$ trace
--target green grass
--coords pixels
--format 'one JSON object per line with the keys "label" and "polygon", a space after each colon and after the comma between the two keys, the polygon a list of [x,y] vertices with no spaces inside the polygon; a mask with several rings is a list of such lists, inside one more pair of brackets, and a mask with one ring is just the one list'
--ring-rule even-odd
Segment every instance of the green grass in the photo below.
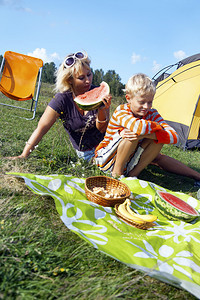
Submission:
{"label": "green grass", "polygon": [[[95,249],[66,228],[60,219],[55,207],[53,198],[38,196],[29,191],[22,180],[5,174],[7,172],[18,172],[44,174],[71,174],[81,177],[93,176],[101,173],[94,165],[86,163],[77,159],[75,152],[71,146],[60,121],[55,124],[40,143],[38,147],[27,160],[12,161],[3,159],[3,157],[16,155],[20,154],[25,144],[36,125],[46,105],[53,95],[51,86],[43,83],[41,91],[36,118],[32,121],[27,121],[13,116],[14,112],[2,106],[0,108],[0,215],[0,299],[27,299],[135,299],[195,299],[195,297],[186,292],[152,278],[141,272],[134,270],[102,253]],[[154,166],[150,166],[142,172],[140,178],[151,181],[175,191],[181,191],[196,196],[197,189],[193,188],[193,180],[165,172]],[[163,152],[182,161],[199,172],[200,151],[184,151],[172,146],[164,146]],[[114,99],[112,109],[119,104],[120,99]]]}

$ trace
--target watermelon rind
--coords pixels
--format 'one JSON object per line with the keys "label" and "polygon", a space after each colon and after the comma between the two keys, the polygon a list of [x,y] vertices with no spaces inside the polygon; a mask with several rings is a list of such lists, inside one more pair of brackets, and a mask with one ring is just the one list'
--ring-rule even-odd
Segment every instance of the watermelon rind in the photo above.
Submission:
{"label": "watermelon rind", "polygon": [[101,100],[100,102],[88,105],[84,104],[84,105],[79,103],[75,101],[80,108],[87,111],[98,109],[103,103]]}
{"label": "watermelon rind", "polygon": [[[160,191],[157,191],[154,199],[155,205],[159,212],[167,218],[171,220],[181,220],[186,222],[190,222],[194,220],[198,217],[199,217],[199,213],[193,207],[193,209],[195,212],[195,214],[187,213],[175,207],[171,204],[166,201],[161,195]],[[167,195],[168,193],[168,196],[173,195],[171,194],[166,192]],[[183,200],[179,198],[181,203]]]}
{"label": "watermelon rind", "polygon": [[[80,108],[87,111],[98,109],[99,107],[103,105],[102,96],[99,96],[99,98],[94,100],[94,102],[88,104],[83,101],[79,98],[79,96],[74,99],[74,100],[78,106]],[[109,85],[105,82],[104,81],[100,84],[100,88],[103,85],[106,91],[106,94],[109,94],[110,90]],[[89,91],[84,94],[81,96],[87,95],[88,92],[89,94]],[[98,87],[97,87],[92,90],[98,89]]]}

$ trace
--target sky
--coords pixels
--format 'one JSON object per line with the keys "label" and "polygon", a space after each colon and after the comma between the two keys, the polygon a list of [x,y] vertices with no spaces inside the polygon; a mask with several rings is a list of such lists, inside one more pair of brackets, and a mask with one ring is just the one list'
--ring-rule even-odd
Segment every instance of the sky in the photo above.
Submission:
{"label": "sky", "polygon": [[200,52],[200,24],[199,20],[200,10],[200,0],[194,0],[113,0],[78,0],[74,1],[64,0],[0,0],[0,19],[1,31],[0,54],[3,55],[8,50],[41,58],[45,62],[53,62],[58,66],[68,54],[83,50],[87,52],[91,60],[91,66],[93,70],[102,69],[105,73],[109,70],[114,70],[121,77],[121,82],[125,84],[131,75],[142,72],[152,77],[160,70],[166,66],[173,64],[186,57]]}

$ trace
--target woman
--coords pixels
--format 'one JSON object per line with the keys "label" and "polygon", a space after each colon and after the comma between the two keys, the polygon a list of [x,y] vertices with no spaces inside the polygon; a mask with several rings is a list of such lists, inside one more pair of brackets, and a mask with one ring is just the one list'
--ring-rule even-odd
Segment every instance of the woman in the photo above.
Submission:
{"label": "woman", "polygon": [[11,159],[22,158],[27,158],[35,148],[43,137],[49,130],[59,117],[63,122],[64,127],[69,136],[71,142],[76,151],[78,156],[88,161],[93,157],[95,148],[103,138],[105,133],[109,118],[109,109],[111,102],[111,95],[107,95],[103,101],[104,105],[97,109],[89,111],[85,111],[79,108],[74,101],[74,98],[94,88],[92,84],[93,75],[90,66],[90,60],[86,52],[78,52],[73,54],[69,54],[58,69],[56,79],[56,86],[55,90],[58,92],[48,105],[38,123],[37,127],[27,142],[21,155],[9,158]]}

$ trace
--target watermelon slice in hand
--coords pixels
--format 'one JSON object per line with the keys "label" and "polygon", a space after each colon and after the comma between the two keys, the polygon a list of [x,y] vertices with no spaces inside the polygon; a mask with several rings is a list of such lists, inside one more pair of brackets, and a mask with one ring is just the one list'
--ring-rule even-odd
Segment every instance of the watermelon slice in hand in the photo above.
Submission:
{"label": "watermelon slice in hand", "polygon": [[110,90],[109,85],[105,82],[103,81],[100,85],[100,86],[93,89],[81,95],[77,96],[74,100],[81,109],[88,111],[96,109],[102,105],[102,101],[108,94],[109,96]]}
{"label": "watermelon slice in hand", "polygon": [[187,203],[176,196],[175,196],[170,193],[161,191],[157,191],[155,197],[155,205],[161,214],[162,214],[167,218],[173,220],[182,220],[186,222],[189,222],[193,220],[198,217],[199,217],[199,214],[197,210],[196,210],[191,206]]}

